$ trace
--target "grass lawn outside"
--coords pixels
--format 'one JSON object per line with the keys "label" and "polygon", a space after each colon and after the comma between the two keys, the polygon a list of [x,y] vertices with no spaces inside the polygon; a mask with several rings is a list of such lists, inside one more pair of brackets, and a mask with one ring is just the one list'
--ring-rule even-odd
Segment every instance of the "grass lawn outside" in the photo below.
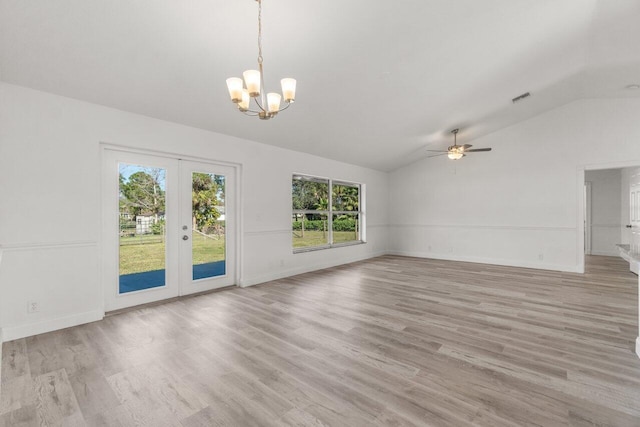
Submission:
{"label": "grass lawn outside", "polygon": [[[293,232],[292,239],[294,248],[300,248],[327,245],[328,232],[318,231],[304,231],[304,237],[299,237],[301,233],[299,230]],[[342,243],[358,241],[358,237],[355,231],[333,231],[333,237],[334,243]]]}
{"label": "grass lawn outside", "polygon": [[[145,236],[127,237],[120,237],[120,275],[144,272],[165,269],[165,244],[162,240],[162,236],[154,235],[143,235]],[[192,233],[193,257],[193,264],[196,265],[224,260],[225,258],[225,236],[221,235],[219,239],[217,237],[211,238],[205,237],[197,233]]]}
{"label": "grass lawn outside", "polygon": [[[120,275],[165,269],[165,244],[161,235],[144,235],[143,236],[125,237],[120,237]],[[225,236],[221,235],[219,239],[205,237],[197,233],[192,233],[193,255],[193,264],[196,265],[225,260]],[[320,231],[305,231],[304,237],[298,237],[301,231],[295,231],[292,239],[294,248],[301,248],[326,245],[328,233]],[[333,231],[334,243],[341,243],[357,241],[357,234],[353,231]]]}

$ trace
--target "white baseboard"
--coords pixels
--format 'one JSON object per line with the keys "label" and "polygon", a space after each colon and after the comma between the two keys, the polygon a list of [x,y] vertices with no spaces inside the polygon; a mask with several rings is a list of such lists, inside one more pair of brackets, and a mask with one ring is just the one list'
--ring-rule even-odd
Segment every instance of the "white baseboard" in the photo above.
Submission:
{"label": "white baseboard", "polygon": [[71,327],[104,319],[104,311],[97,310],[47,320],[13,327],[4,326],[3,331],[3,337],[4,341],[9,341]]}
{"label": "white baseboard", "polygon": [[322,263],[291,269],[278,271],[271,274],[263,275],[243,280],[240,286],[245,287],[280,279],[296,275],[333,267],[385,255],[392,255],[444,260],[488,264],[505,266],[569,272],[573,273],[578,272],[577,266],[558,265],[549,263],[526,262],[497,259],[491,258],[458,256],[451,254],[441,254],[429,252],[399,251],[380,251],[366,256],[353,258],[337,264],[333,263]]}
{"label": "white baseboard", "polygon": [[320,263],[312,265],[308,265],[301,267],[277,271],[268,274],[257,276],[242,280],[239,287],[247,287],[271,281],[293,276],[319,270],[369,259],[388,254],[386,251],[381,251],[363,256],[346,259],[342,262],[338,263],[332,262]]}
{"label": "white baseboard", "polygon": [[619,257],[620,255],[619,251],[594,251],[592,250],[590,254],[590,255],[601,256],[608,256]]}
{"label": "white baseboard", "polygon": [[505,266],[557,271],[577,273],[579,268],[574,265],[559,265],[541,262],[535,262],[517,261],[500,259],[476,257],[460,256],[452,254],[443,254],[428,252],[398,251],[389,251],[388,254],[393,255],[432,259],[466,262]]}

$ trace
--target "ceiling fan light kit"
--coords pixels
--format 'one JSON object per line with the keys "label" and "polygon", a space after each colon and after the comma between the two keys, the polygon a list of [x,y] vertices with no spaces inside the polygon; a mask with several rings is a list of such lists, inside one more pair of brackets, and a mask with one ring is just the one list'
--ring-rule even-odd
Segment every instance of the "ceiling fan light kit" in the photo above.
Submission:
{"label": "ceiling fan light kit", "polygon": [[457,134],[459,131],[459,129],[455,129],[451,131],[454,135],[454,144],[453,146],[449,146],[447,150],[447,155],[449,159],[454,160],[458,160],[465,156],[464,151],[464,147],[460,146],[457,145]]}
{"label": "ceiling fan light kit", "polygon": [[454,129],[450,132],[454,135],[454,144],[448,147],[446,151],[440,150],[427,150],[427,151],[440,153],[428,157],[434,157],[444,155],[446,154],[449,159],[454,160],[460,160],[461,158],[466,156],[466,153],[475,152],[487,152],[493,149],[489,148],[469,149],[473,146],[469,144],[459,145],[457,143],[457,135],[460,129]]}
{"label": "ceiling fan light kit", "polygon": [[464,157],[464,150],[460,147],[455,147],[451,146],[453,147],[449,147],[447,155],[449,159],[454,160],[458,160]]}
{"label": "ceiling fan light kit", "polygon": [[[296,84],[296,80],[292,78],[285,78],[281,80],[282,95],[274,92],[265,93],[262,48],[262,0],[255,0],[258,4],[258,70],[246,70],[243,74],[243,79],[236,77],[231,77],[226,80],[228,90],[232,102],[237,105],[238,110],[243,113],[250,116],[256,116],[263,120],[265,120],[275,117],[279,112],[288,108],[295,100]],[[281,108],[280,105],[283,98],[285,102],[285,106]],[[251,100],[257,107],[252,108]]]}

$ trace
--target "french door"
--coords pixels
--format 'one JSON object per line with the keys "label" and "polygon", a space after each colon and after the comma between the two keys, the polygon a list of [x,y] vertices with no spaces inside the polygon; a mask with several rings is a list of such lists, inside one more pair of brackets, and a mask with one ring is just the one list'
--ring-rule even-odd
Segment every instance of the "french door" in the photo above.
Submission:
{"label": "french door", "polygon": [[103,226],[103,271],[105,295],[105,310],[109,311],[235,284],[235,171],[232,167],[205,162],[198,162],[110,149],[104,149],[103,196],[104,221]]}

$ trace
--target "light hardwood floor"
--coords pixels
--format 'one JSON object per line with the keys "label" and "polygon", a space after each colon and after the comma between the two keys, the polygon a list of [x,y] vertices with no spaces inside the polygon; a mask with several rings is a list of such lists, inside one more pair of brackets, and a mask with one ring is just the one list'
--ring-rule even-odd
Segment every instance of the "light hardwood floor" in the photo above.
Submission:
{"label": "light hardwood floor", "polygon": [[232,289],[111,316],[102,321],[3,344],[0,426],[62,425],[161,426],[400,426],[426,425],[543,426],[640,426],[640,362],[633,350],[638,330],[637,302],[638,281],[621,258],[589,257],[586,275],[400,257],[384,257],[285,279],[245,289]]}

